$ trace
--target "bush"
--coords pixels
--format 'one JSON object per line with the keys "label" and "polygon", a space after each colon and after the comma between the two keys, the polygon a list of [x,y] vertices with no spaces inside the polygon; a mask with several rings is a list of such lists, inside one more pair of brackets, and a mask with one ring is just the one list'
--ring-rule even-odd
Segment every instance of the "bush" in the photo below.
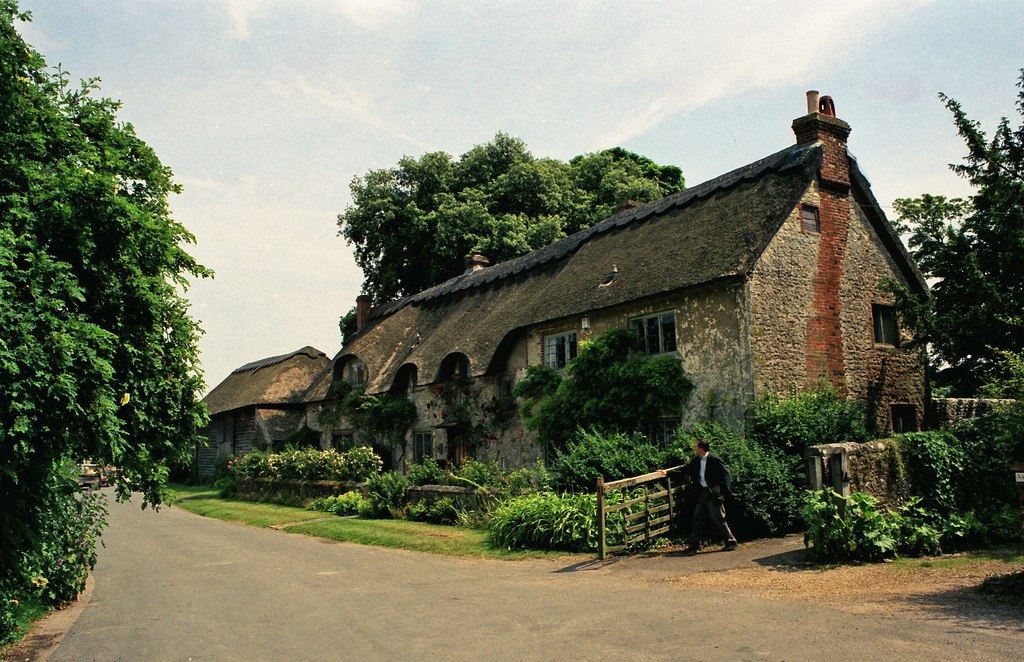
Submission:
{"label": "bush", "polygon": [[368,447],[356,447],[342,454],[334,450],[300,449],[294,448],[271,454],[257,450],[229,459],[227,467],[235,477],[303,480],[322,480],[362,482],[379,472],[382,466],[382,460]]}
{"label": "bush", "polygon": [[233,475],[226,475],[216,480],[215,480],[212,486],[217,492],[220,498],[230,498],[235,496],[237,492],[237,478]]}
{"label": "bush", "polygon": [[751,438],[766,448],[778,450],[802,464],[803,453],[809,446],[833,443],[865,441],[870,438],[866,425],[864,411],[858,402],[840,397],[831,386],[825,385],[817,389],[803,392],[793,391],[786,397],[771,393],[755,401],[751,431]]}
{"label": "bush", "polygon": [[685,464],[693,454],[693,441],[699,437],[709,441],[711,453],[720,457],[733,475],[732,494],[727,504],[728,520],[733,533],[741,539],[749,539],[769,535],[776,535],[794,530],[800,520],[801,492],[794,484],[787,464],[778,452],[765,448],[753,440],[749,440],[716,423],[702,423],[676,433],[667,455],[666,465]]}
{"label": "bush", "polygon": [[847,497],[843,497],[830,488],[818,491],[809,491],[802,511],[807,527],[804,537],[805,544],[811,548],[810,556],[819,561],[878,561],[895,557],[897,548],[896,529],[879,508],[876,498],[863,493],[855,493]]}
{"label": "bush", "polygon": [[426,485],[443,485],[448,484],[448,476],[447,472],[443,470],[433,458],[428,457],[420,464],[413,464],[409,469],[407,477],[411,485],[419,486]]}
{"label": "bush", "polygon": [[359,512],[360,517],[375,518],[383,518],[400,517],[409,485],[405,476],[397,472],[387,472],[371,477],[367,482],[367,487],[369,498]]}
{"label": "bush", "polygon": [[592,551],[597,549],[598,531],[596,516],[596,496],[592,494],[557,494],[548,492],[520,496],[501,503],[492,513],[487,525],[490,538],[495,545],[507,549],[560,549],[572,551]]}
{"label": "bush", "polygon": [[380,472],[383,466],[383,460],[369,447],[362,446],[350,449],[344,453],[344,457],[347,469],[345,478],[354,482],[365,482]]}
{"label": "bush", "polygon": [[650,472],[662,466],[665,458],[665,453],[641,435],[611,434],[603,434],[599,432],[580,431],[564,452],[559,453],[552,464],[552,469],[555,473],[554,488],[560,491],[592,492],[595,488],[597,478],[602,477],[607,481],[617,480]]}
{"label": "bush", "polygon": [[435,500],[423,499],[409,506],[407,514],[408,518],[413,520],[448,525],[457,523],[462,517],[463,513],[457,502],[452,497],[444,497]]}
{"label": "bush", "polygon": [[307,506],[308,510],[320,511],[329,513],[340,516],[344,516],[357,515],[366,502],[366,500],[359,491],[350,491],[340,495],[324,497],[316,499]]}

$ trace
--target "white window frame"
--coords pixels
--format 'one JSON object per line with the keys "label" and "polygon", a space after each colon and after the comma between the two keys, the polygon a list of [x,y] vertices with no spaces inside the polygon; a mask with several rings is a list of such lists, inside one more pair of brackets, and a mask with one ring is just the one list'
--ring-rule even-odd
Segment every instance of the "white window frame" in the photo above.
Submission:
{"label": "white window frame", "polygon": [[[676,333],[675,311],[669,310],[631,318],[628,324],[630,329],[636,331],[640,334],[644,351],[648,355],[655,355],[675,353],[678,348]],[[658,335],[656,347],[652,347],[650,337],[651,321],[655,322],[654,327]],[[666,343],[665,328],[671,328],[671,341]]]}
{"label": "white window frame", "polygon": [[[542,348],[544,365],[555,370],[562,370],[578,353],[578,331],[568,331],[557,334],[544,335]],[[560,348],[564,360],[559,366],[559,352]]]}

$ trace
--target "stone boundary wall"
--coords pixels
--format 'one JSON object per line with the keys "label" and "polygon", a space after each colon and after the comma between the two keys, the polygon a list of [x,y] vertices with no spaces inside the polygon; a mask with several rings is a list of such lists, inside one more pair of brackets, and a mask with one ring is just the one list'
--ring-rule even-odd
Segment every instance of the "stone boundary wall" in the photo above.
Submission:
{"label": "stone boundary wall", "polygon": [[944,429],[950,427],[963,420],[980,416],[995,411],[1000,404],[1012,402],[1008,400],[973,398],[933,398],[928,409],[927,424],[928,429]]}
{"label": "stone boundary wall", "polygon": [[424,500],[433,501],[443,498],[449,497],[467,509],[477,509],[483,501],[482,495],[474,488],[444,485],[423,485],[421,486],[410,486],[407,493],[407,502],[411,504]]}
{"label": "stone boundary wall", "polygon": [[[884,509],[894,507],[906,501],[910,493],[909,478],[905,470],[898,445],[892,438],[859,443],[845,443],[818,445],[808,448],[805,454],[809,488],[814,490],[830,487],[842,493],[844,486],[848,488],[848,492],[864,492],[877,498]],[[845,476],[838,475],[832,470],[841,466],[845,454]]]}
{"label": "stone boundary wall", "polygon": [[302,502],[311,501],[317,498],[336,495],[355,490],[365,493],[365,483],[330,481],[309,481],[263,478],[239,478],[236,483],[236,493],[239,498],[256,501],[263,500],[279,500],[283,498],[294,498]]}

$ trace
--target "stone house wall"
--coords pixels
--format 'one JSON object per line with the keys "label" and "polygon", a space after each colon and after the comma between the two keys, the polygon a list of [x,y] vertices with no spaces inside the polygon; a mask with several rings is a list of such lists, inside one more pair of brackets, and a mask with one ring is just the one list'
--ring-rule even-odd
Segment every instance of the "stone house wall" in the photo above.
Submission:
{"label": "stone house wall", "polygon": [[[843,237],[803,231],[799,207],[794,209],[762,256],[751,277],[749,287],[750,329],[756,395],[818,386],[824,378],[842,394],[865,402],[870,416],[880,430],[891,430],[890,406],[898,403],[915,407],[916,427],[924,425],[925,381],[921,351],[874,344],[872,304],[892,304],[892,296],[881,287],[888,278],[906,283],[858,204],[849,200]],[[818,184],[810,186],[801,201],[821,209],[823,203]],[[842,246],[828,252],[841,257],[839,264],[820,259],[825,242],[841,241]],[[829,301],[828,289],[816,281],[832,281],[838,300]],[[815,321],[822,309],[834,307],[823,321]],[[793,375],[803,375],[803,383],[793,383]],[[831,348],[842,348],[837,355]]]}

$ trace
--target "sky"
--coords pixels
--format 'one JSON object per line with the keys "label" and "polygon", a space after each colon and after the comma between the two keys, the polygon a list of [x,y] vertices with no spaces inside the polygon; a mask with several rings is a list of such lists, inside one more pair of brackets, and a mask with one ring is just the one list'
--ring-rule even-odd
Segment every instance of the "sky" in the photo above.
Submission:
{"label": "sky", "polygon": [[965,149],[938,94],[947,93],[990,132],[1004,115],[1017,125],[1016,85],[1024,60],[1024,4],[1019,0],[877,0],[754,2],[493,0],[489,2],[432,0],[19,0],[34,19],[18,29],[52,66],[59,64],[76,79],[100,77],[102,95],[122,101],[121,117],[152,147],[185,190],[170,201],[174,215],[198,240],[189,251],[217,276],[193,283],[187,294],[205,332],[199,347],[208,389],[245,363],[312,345],[333,357],[339,348],[338,318],[353,306],[363,281],[350,247],[338,234],[337,217],[349,204],[352,179],[432,150],[459,155],[502,131],[525,141],[534,156],[563,159],[619,145],[663,164],[679,165],[692,186],[793,144],[792,120],[806,113],[805,91],[814,89],[834,99],[838,116],[852,125],[849,147],[889,216],[893,199],[929,193],[963,197],[972,191],[947,166],[962,159]]}

